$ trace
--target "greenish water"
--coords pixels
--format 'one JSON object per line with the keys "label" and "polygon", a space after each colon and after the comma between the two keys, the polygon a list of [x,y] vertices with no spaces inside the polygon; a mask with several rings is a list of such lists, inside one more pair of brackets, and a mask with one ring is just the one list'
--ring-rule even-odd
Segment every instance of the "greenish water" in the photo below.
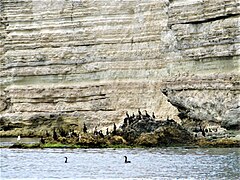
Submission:
{"label": "greenish water", "polygon": [[[143,149],[139,148],[129,149],[11,149],[3,148],[1,151],[1,179],[81,179],[227,179],[227,180],[231,179],[235,180],[240,178],[239,161],[239,148],[215,148],[197,149],[175,148],[155,148]],[[126,164],[124,162],[124,158],[125,154],[132,163]],[[68,157],[68,163],[64,163],[65,159],[64,157]]]}

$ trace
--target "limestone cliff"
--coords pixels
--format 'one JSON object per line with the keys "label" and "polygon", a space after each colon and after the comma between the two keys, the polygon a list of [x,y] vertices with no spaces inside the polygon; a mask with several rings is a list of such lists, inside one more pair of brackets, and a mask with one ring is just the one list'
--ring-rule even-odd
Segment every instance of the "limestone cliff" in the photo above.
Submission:
{"label": "limestone cliff", "polygon": [[137,108],[146,109],[149,113],[155,112],[157,119],[163,119],[168,116],[179,121],[184,120],[188,121],[195,120],[199,122],[221,124],[229,128],[239,128],[240,118],[239,100],[240,96],[239,76],[240,50],[240,30],[239,26],[240,8],[240,0],[134,0],[128,1],[108,0],[0,0],[0,16],[0,60],[1,64],[0,81],[1,85],[0,102],[1,121],[24,122],[35,115],[50,116],[54,114],[61,115],[71,122],[75,122],[80,125],[85,122],[89,125],[109,126],[114,122],[119,123],[126,111],[130,113],[135,112]]}

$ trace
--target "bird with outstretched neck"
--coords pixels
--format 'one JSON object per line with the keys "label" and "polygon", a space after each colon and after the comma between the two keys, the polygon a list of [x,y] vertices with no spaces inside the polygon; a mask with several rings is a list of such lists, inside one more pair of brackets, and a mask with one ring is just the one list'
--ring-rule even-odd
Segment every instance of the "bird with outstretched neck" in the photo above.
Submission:
{"label": "bird with outstretched neck", "polygon": [[125,160],[125,163],[130,163],[132,162],[127,160],[127,156],[124,156]]}
{"label": "bird with outstretched neck", "polygon": [[66,156],[65,159],[65,163],[67,163],[68,158]]}

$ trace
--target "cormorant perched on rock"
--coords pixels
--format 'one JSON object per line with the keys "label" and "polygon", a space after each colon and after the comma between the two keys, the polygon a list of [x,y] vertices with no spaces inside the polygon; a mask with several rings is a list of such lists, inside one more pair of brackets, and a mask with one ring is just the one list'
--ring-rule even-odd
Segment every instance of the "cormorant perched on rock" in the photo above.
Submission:
{"label": "cormorant perched on rock", "polygon": [[129,125],[131,125],[133,123],[134,119],[135,118],[130,118],[129,121]]}
{"label": "cormorant perched on rock", "polygon": [[135,114],[133,112],[132,116],[130,116],[128,124],[130,124],[128,125],[132,124],[132,122],[133,122],[135,118]]}
{"label": "cormorant perched on rock", "polygon": [[98,135],[97,126],[95,126],[94,133],[94,135],[98,136],[96,135]]}
{"label": "cormorant perched on rock", "polygon": [[65,159],[65,163],[67,163],[68,158],[66,156]]}
{"label": "cormorant perched on rock", "polygon": [[114,135],[116,135],[116,128],[117,130],[116,125],[114,122],[113,132],[111,133]]}
{"label": "cormorant perched on rock", "polygon": [[127,156],[124,156],[125,160],[125,163],[130,163],[132,162],[127,160]]}
{"label": "cormorant perched on rock", "polygon": [[167,116],[167,120],[164,122],[167,124],[175,124],[177,122],[173,119],[169,119],[169,116]]}
{"label": "cormorant perched on rock", "polygon": [[131,117],[131,118],[135,118],[135,114],[133,113]]}
{"label": "cormorant perched on rock", "polygon": [[200,130],[203,136],[204,136],[205,138],[206,134],[203,128],[201,127],[200,126]]}
{"label": "cormorant perched on rock", "polygon": [[86,133],[87,133],[87,128],[85,123],[84,122],[83,132]]}
{"label": "cormorant perched on rock", "polygon": [[150,116],[145,109],[145,116],[146,118],[150,118]]}
{"label": "cormorant perched on rock", "polygon": [[126,127],[128,123],[128,120],[131,120],[127,118],[124,118],[124,123],[122,124]]}
{"label": "cormorant perched on rock", "polygon": [[53,139],[56,140],[58,139],[57,134],[55,130],[55,127],[53,130]]}
{"label": "cormorant perched on rock", "polygon": [[107,137],[109,135],[109,131],[107,127],[106,132]]}
{"label": "cormorant perched on rock", "polygon": [[47,130],[45,133],[46,137],[49,137],[50,135]]}
{"label": "cormorant perched on rock", "polygon": [[137,119],[140,120],[142,119],[142,114],[140,110],[140,108],[138,108],[138,112]]}
{"label": "cormorant perched on rock", "polygon": [[152,118],[155,119],[155,115],[153,111],[152,116]]}
{"label": "cormorant perched on rock", "polygon": [[45,144],[45,140],[42,136],[40,139],[40,143],[43,144]]}
{"label": "cormorant perched on rock", "polygon": [[100,130],[99,133],[100,137],[103,138],[104,138],[104,136],[102,132],[102,130]]}
{"label": "cormorant perched on rock", "polygon": [[177,123],[172,119],[167,119],[167,122],[170,123]]}
{"label": "cormorant perched on rock", "polygon": [[142,114],[140,110],[140,108],[138,108],[138,112],[139,116],[142,116]]}
{"label": "cormorant perched on rock", "polygon": [[126,118],[129,118],[129,115],[127,110],[126,113]]}
{"label": "cormorant perched on rock", "polygon": [[130,118],[128,112],[126,110],[126,117],[124,119],[124,124],[123,122],[124,126],[128,126],[127,125]]}

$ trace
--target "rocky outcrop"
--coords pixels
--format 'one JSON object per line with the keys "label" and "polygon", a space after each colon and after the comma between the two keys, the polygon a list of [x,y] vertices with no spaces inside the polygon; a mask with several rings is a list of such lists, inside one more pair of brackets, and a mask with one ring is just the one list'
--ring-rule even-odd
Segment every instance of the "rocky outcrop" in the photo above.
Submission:
{"label": "rocky outcrop", "polygon": [[239,72],[240,53],[239,48],[240,37],[239,24],[239,13],[240,5],[238,0],[185,0],[116,1],[66,0],[47,1],[31,0],[0,0],[0,7],[0,63],[0,81],[1,85],[0,100],[1,121],[16,123],[23,122],[32,123],[28,120],[33,116],[49,117],[51,113],[61,116],[64,121],[77,122],[80,127],[85,122],[90,126],[109,126],[114,122],[119,123],[124,115],[126,110],[132,112],[139,108],[154,112],[159,119],[173,118],[179,122],[196,120],[201,123],[222,125],[227,128],[239,129],[240,113],[238,99],[240,99]]}
{"label": "rocky outcrop", "polygon": [[133,116],[126,117],[122,126],[121,126],[123,138],[127,140],[127,142],[143,146],[161,146],[181,144],[189,144],[193,142],[194,138],[193,134],[178,123],[172,119],[168,119],[164,120],[161,121],[157,120],[146,113],[146,115],[144,115],[138,114],[138,115],[133,117]]}

